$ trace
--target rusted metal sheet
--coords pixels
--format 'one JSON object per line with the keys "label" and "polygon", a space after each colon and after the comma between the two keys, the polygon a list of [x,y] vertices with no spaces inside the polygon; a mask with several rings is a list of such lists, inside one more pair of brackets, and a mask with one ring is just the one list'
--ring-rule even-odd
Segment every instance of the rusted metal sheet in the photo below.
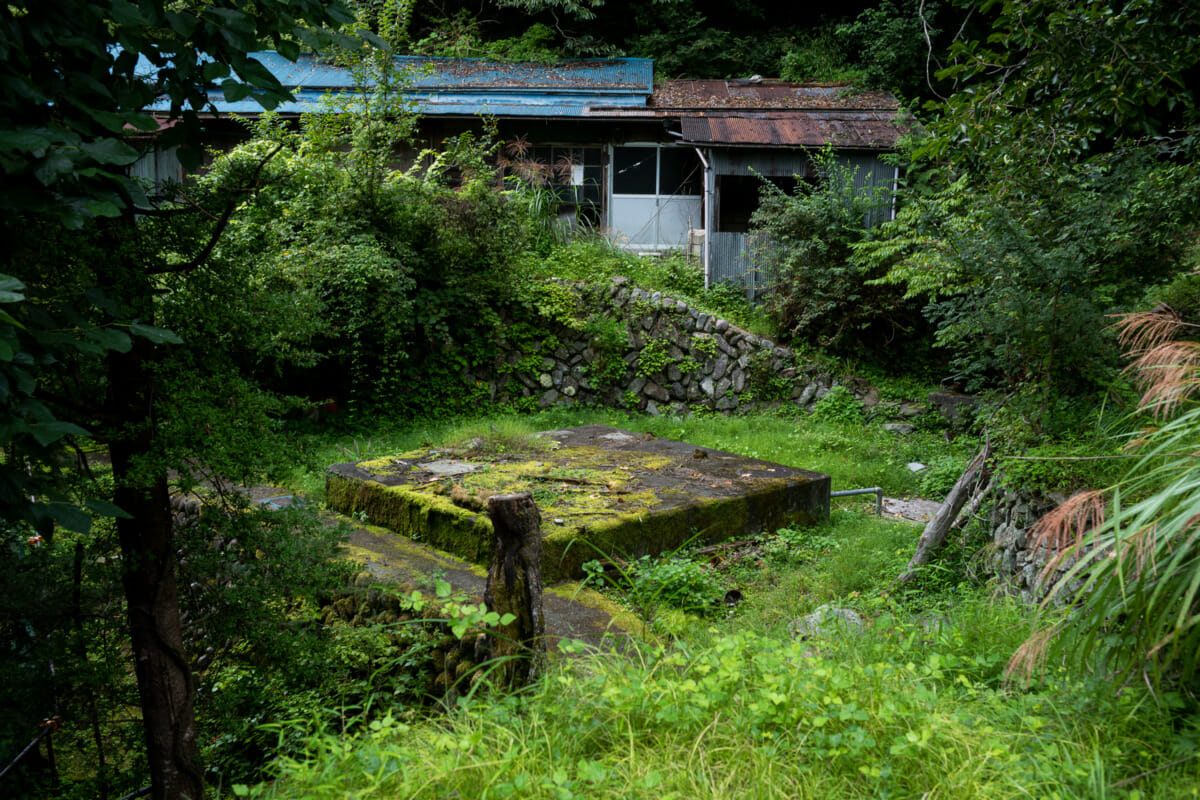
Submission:
{"label": "rusted metal sheet", "polygon": [[770,115],[751,114],[733,115],[680,116],[684,141],[695,144],[779,147],[819,147],[827,144],[838,148],[891,149],[906,131],[891,112],[810,111]]}
{"label": "rusted metal sheet", "polygon": [[649,105],[656,108],[761,109],[816,109],[893,110],[899,108],[896,99],[886,92],[868,91],[857,91],[846,85],[821,83],[798,83],[762,79],[740,81],[718,80],[674,80],[666,82],[652,94]]}

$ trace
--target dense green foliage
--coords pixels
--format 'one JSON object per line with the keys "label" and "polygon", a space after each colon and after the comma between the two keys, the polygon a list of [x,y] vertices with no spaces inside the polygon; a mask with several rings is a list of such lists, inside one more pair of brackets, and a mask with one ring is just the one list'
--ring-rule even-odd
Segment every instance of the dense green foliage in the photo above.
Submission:
{"label": "dense green foliage", "polygon": [[[1027,613],[976,594],[978,532],[968,528],[935,566],[895,594],[916,530],[837,511],[832,526],[773,532],[713,558],[631,559],[615,582],[618,598],[655,620],[656,641],[559,666],[526,694],[463,707],[430,721],[419,708],[428,689],[416,676],[430,653],[436,629],[375,618],[369,598],[346,590],[347,566],[331,559],[340,534],[309,516],[225,504],[187,525],[168,517],[167,474],[179,490],[287,475],[316,497],[325,463],[392,453],[446,433],[439,422],[354,429],[348,442],[312,428],[280,447],[286,417],[336,397],[343,409],[437,420],[484,401],[467,370],[492,364],[498,343],[520,344],[533,364],[559,324],[583,329],[597,350],[620,356],[627,334],[604,317],[578,321],[548,277],[603,281],[619,275],[765,330],[760,314],[729,286],[704,290],[699,270],[680,256],[641,260],[593,240],[563,244],[538,187],[496,178],[491,146],[464,135],[396,171],[391,148],[411,131],[392,76],[354,40],[309,26],[351,22],[341,5],[265,2],[7,4],[1,12],[0,164],[7,179],[0,270],[0,623],[3,684],[0,757],[17,752],[52,714],[64,717],[53,765],[37,751],[0,789],[74,796],[129,794],[152,775],[159,797],[176,777],[202,792],[190,752],[198,736],[210,778],[256,782],[273,758],[282,779],[241,793],[508,796],[773,796],[1098,796],[1129,787],[1162,797],[1195,794],[1197,577],[1194,523],[1196,408],[1187,404],[1149,434],[1105,521],[1084,538],[1072,574],[1088,587],[1071,622],[1049,610],[1024,655],[1069,655],[1023,688],[1003,683],[1003,665],[1030,628]],[[942,92],[910,157],[898,220],[867,234],[861,224],[873,205],[826,161],[822,185],[766,194],[756,222],[781,245],[775,324],[799,341],[899,365],[928,345],[913,312],[919,302],[964,387],[993,392],[976,430],[1003,438],[1010,480],[1051,493],[1107,478],[1107,467],[1073,468],[1015,454],[1053,435],[1067,442],[1033,454],[1116,455],[1088,439],[1125,393],[1105,315],[1165,300],[1195,314],[1194,243],[1200,181],[1196,161],[1200,15],[1186,3],[990,2],[852,4],[816,25],[807,10],[754,3],[503,0],[486,5],[354,2],[358,29],[412,52],[549,60],[562,53],[655,56],[661,75],[810,77],[898,90],[905,99]],[[600,409],[476,423],[498,448],[512,428],[604,422],[830,473],[837,488],[878,485],[893,495],[946,492],[971,447],[927,428],[905,438],[881,429],[845,389],[832,391],[807,415],[642,419]],[[271,104],[287,93],[245,54],[267,44],[287,55],[337,39],[344,59],[383,90],[333,102],[342,116],[312,116],[298,132],[269,122],[197,182],[153,196],[123,173],[136,156],[124,132],[152,128],[144,104],[164,94],[181,124],[163,131],[163,145],[194,138],[206,84]],[[801,643],[782,629],[823,601],[853,607],[871,626]],[[1058,516],[1056,536],[1096,522],[1100,500],[1089,494]],[[1194,362],[1165,357],[1146,365],[1190,387]],[[636,369],[659,372],[669,356],[652,341]],[[1102,688],[1143,671],[1155,690]],[[748,598],[732,615],[718,601],[733,586]],[[156,70],[147,84],[134,75],[139,52]],[[175,686],[155,688],[146,678],[173,671]],[[458,607],[455,628],[485,615]],[[917,459],[933,465],[920,479],[904,466]],[[897,330],[914,338],[900,364]]]}
{"label": "dense green foliage", "polygon": [[1200,200],[1200,173],[1191,165],[1164,163],[1143,150],[1093,160],[1074,168],[1063,166],[1039,185],[987,195],[965,178],[938,193],[910,200],[894,222],[885,225],[878,240],[858,246],[858,261],[875,270],[890,264],[882,283],[903,285],[908,296],[927,300],[926,313],[936,326],[936,341],[951,353],[953,368],[969,388],[1036,389],[1038,404],[1056,395],[1083,395],[1113,383],[1118,355],[1115,340],[1106,330],[1105,315],[1134,306],[1147,289],[1180,269],[1187,242],[1184,236]]}
{"label": "dense green foliage", "polygon": [[[360,166],[375,163],[360,145],[345,151],[328,147],[320,140],[271,127],[258,139],[221,158],[202,181],[202,188],[223,186],[231,175],[278,149],[262,171],[267,187],[244,205],[217,249],[251,262],[254,282],[275,296],[291,298],[293,330],[308,330],[306,345],[312,362],[307,372],[293,372],[279,385],[319,400],[336,395],[363,406],[406,408],[420,404],[473,402],[459,375],[464,368],[489,361],[503,313],[516,302],[514,268],[529,229],[520,203],[498,191],[483,160],[486,151],[468,138],[449,144],[446,153],[427,153],[412,170],[379,175]],[[260,317],[256,325],[268,336],[282,320],[276,317]],[[249,364],[259,377],[269,377],[277,363]],[[429,383],[429,392],[416,396],[410,391],[420,375]]]}
{"label": "dense green foliage", "polygon": [[925,61],[930,41],[938,37],[941,17],[959,16],[957,9],[914,1],[854,2],[832,9],[793,4],[784,6],[746,0],[731,3],[712,0],[667,0],[651,3],[611,0],[579,3],[574,0],[493,0],[482,4],[416,2],[354,3],[376,31],[405,51],[430,55],[544,61],[565,57],[628,56],[654,59],[657,73],[667,77],[734,78],[758,75],[802,80],[847,81],[864,87],[894,89],[906,97],[924,96],[928,91]]}
{"label": "dense green foliage", "polygon": [[[128,130],[155,131],[159,124],[144,109],[159,96],[168,99],[172,116],[184,122],[165,131],[163,144],[188,144],[191,165],[199,162],[197,111],[205,106],[205,88],[218,82],[230,100],[252,97],[271,107],[290,94],[284,86],[248,54],[268,46],[293,58],[304,48],[326,47],[335,37],[320,26],[343,24],[351,19],[344,6],[311,0],[258,2],[251,7],[234,0],[179,5],[152,0],[142,3],[81,3],[70,0],[7,3],[0,12],[0,52],[4,52],[0,99],[5,113],[0,149],[7,188],[0,202],[7,212],[48,215],[75,229],[94,217],[115,217],[147,204],[145,188],[123,174],[123,168],[137,159],[139,153],[125,139]],[[150,80],[138,68],[139,54],[151,63]]]}
{"label": "dense green foliage", "polygon": [[[339,3],[218,0],[203,4],[65,2],[5,4],[0,12],[0,165],[5,183],[0,272],[6,310],[0,321],[0,421],[3,557],[9,563],[25,558],[24,544],[55,547],[51,520],[80,535],[90,529],[90,513],[114,518],[122,568],[106,577],[119,578],[125,595],[128,667],[136,674],[150,793],[156,798],[203,795],[203,778],[195,763],[194,691],[183,647],[167,474],[174,465],[187,480],[209,469],[221,471],[263,438],[242,435],[219,423],[232,418],[234,428],[260,424],[261,403],[239,420],[244,386],[221,387],[215,398],[203,374],[169,411],[160,377],[179,374],[181,365],[156,373],[180,337],[157,326],[155,301],[162,276],[191,272],[204,264],[237,203],[232,194],[254,190],[254,179],[219,198],[215,207],[201,203],[168,211],[126,170],[140,155],[125,137],[161,128],[145,107],[159,99],[168,106],[172,125],[162,125],[160,143],[193,145],[180,150],[181,162],[197,165],[198,113],[218,81],[228,99],[254,98],[269,106],[291,95],[248,53],[270,46],[294,59],[303,46],[320,48],[337,39],[356,47],[350,37],[328,29],[352,19]],[[113,478],[98,497],[81,451],[85,435],[107,447]],[[176,435],[203,424],[219,457],[209,462],[170,437],[168,420],[185,405],[188,413],[174,415]],[[78,475],[76,494],[64,494],[56,472]],[[96,771],[98,794],[110,794],[103,760]],[[189,229],[188,246],[175,249],[172,235]],[[193,343],[186,353],[203,364],[202,343]],[[95,728],[103,711],[92,704],[86,714]],[[73,662],[88,675],[86,652]],[[210,298],[206,308],[218,316],[221,309]],[[85,615],[81,592],[74,617]],[[44,706],[24,712],[51,714]]]}
{"label": "dense green foliage", "polygon": [[907,334],[920,319],[914,308],[889,288],[872,285],[870,281],[880,270],[865,269],[851,260],[852,248],[869,237],[867,221],[889,207],[890,192],[863,193],[855,188],[853,171],[828,151],[813,156],[819,177],[816,183],[798,182],[795,194],[788,194],[764,182],[760,204],[751,219],[756,235],[768,237],[775,251],[770,263],[772,292],[765,301],[772,315],[778,335],[834,352],[867,352],[878,358],[882,349],[895,345],[897,337]]}
{"label": "dense green foliage", "polygon": [[[347,664],[339,662],[332,630],[311,626],[302,610],[314,608],[320,595],[347,580],[348,565],[331,559],[344,533],[308,513],[259,509],[207,514],[181,527],[179,538],[182,612],[188,624],[187,644],[199,689],[198,711],[210,769],[244,775],[261,758],[263,733],[254,731],[259,721],[286,716],[309,718],[335,697],[362,705],[372,688],[366,675],[352,676]],[[112,522],[102,522],[87,534],[65,533],[43,543],[10,542],[5,552],[0,623],[6,645],[0,652],[0,672],[6,677],[0,692],[0,750],[11,759],[31,739],[43,720],[56,715],[64,727],[53,734],[54,763],[38,754],[5,777],[6,792],[15,797],[46,793],[57,783],[56,796],[89,797],[129,793],[141,787],[147,767],[140,743],[137,687],[127,661],[128,642],[120,583],[123,562]],[[242,676],[240,695],[232,676]]]}
{"label": "dense green foliage", "polygon": [[[907,796],[917,790],[972,797],[1095,796],[1133,786],[1145,796],[1186,797],[1200,779],[1191,755],[1198,733],[1188,717],[1164,715],[1136,685],[1118,693],[1095,693],[1062,670],[1020,687],[1005,683],[1004,662],[1028,631],[1028,610],[950,585],[902,600],[879,595],[908,554],[896,548],[916,535],[910,526],[841,513],[830,527],[778,532],[739,568],[711,570],[709,580],[741,574],[746,601],[727,617],[704,621],[662,615],[655,630],[678,637],[666,644],[624,643],[621,655],[580,653],[566,642],[552,671],[527,693],[462,705],[433,721],[409,716],[384,717],[357,737],[313,736],[303,758],[281,760],[278,780],[238,790],[252,797],[334,797],[346,792],[421,797],[455,792],[464,797],[648,797],[655,796],[856,797]],[[835,628],[803,641],[784,632],[789,621],[830,600],[859,609],[872,620],[869,629]],[[663,576],[691,572],[685,561],[659,564]],[[658,583],[661,598],[684,583]]]}

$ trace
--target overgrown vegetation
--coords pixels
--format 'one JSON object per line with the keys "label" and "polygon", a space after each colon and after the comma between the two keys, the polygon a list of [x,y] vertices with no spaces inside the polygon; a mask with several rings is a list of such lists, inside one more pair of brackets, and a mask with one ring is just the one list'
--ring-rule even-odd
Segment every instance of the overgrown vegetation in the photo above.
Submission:
{"label": "overgrown vegetation", "polygon": [[[486,12],[403,2],[337,4],[217,1],[197,6],[15,3],[0,11],[6,85],[0,150],[6,183],[0,307],[1,768],[35,736],[43,744],[0,780],[0,793],[100,796],[203,796],[205,775],[224,794],[275,796],[906,796],[1195,796],[1198,785],[1195,449],[1196,210],[1200,207],[1195,88],[1200,18],[1187,4],[1048,2],[931,3],[887,0],[812,27],[801,6],[782,12],[751,2],[590,3],[577,0],[501,0]],[[1115,485],[1111,498],[1086,490],[1043,524],[1040,541],[1076,561],[1059,589],[1075,606],[1032,613],[986,592],[981,530],[968,525],[913,582],[893,584],[914,546],[915,527],[863,515],[864,500],[837,504],[831,525],[770,532],[727,548],[626,561],[602,583],[654,624],[613,652],[566,657],[524,694],[461,701],[427,679],[438,641],[496,620],[436,579],[448,625],[417,621],[424,597],[350,585],[348,567],[333,557],[341,533],[302,511],[270,512],[227,497],[229,481],[285,480],[316,501],[328,463],[392,454],[432,440],[500,453],[523,446],[534,429],[601,422],[830,473],[836,488],[879,486],[892,496],[946,493],[979,437],[994,439],[1007,482],[1048,495]],[[392,150],[412,129],[374,35],[404,51],[546,60],[563,53],[656,55],[661,73],[843,80],[938,99],[902,164],[907,174],[896,221],[864,232],[872,207],[831,160],[816,159],[824,180],[791,196],[768,190],[756,223],[782,245],[772,321],[729,284],[705,289],[699,268],[680,255],[638,259],[594,237],[565,241],[544,186],[497,173],[492,138],[463,135],[396,171]],[[777,414],[640,418],[615,409],[555,410],[525,417],[484,406],[488,390],[468,377],[506,343],[522,353],[505,375],[537,368],[561,328],[583,332],[603,357],[591,378],[615,383],[629,334],[607,317],[580,318],[569,293],[546,277],[605,283],[618,275],[762,333],[782,330],[809,349],[835,350],[871,377],[905,368],[910,380],[880,386],[888,400],[915,400],[928,389],[910,373],[946,362],[948,385],[984,393],[983,404],[955,428],[920,416],[910,436],[881,429],[895,405],[868,410],[837,386],[808,414],[785,404]],[[197,182],[149,191],[123,172],[137,156],[126,135],[158,127],[143,110],[157,93],[194,108],[216,80],[230,98],[284,99],[287,90],[246,57],[267,43],[286,55],[338,41],[342,58],[382,84],[293,129],[271,120]],[[1137,417],[1107,315],[1165,302],[1178,308],[1133,318],[1141,371],[1159,376]],[[793,621],[830,603],[865,620],[801,640]],[[170,492],[206,488],[219,493],[199,517],[173,519]],[[746,389],[759,400],[783,400],[790,389],[759,362]],[[669,366],[668,349],[651,339],[635,367],[645,377]],[[160,131],[163,145],[195,137],[198,119],[190,112]],[[1120,435],[1149,423],[1125,478]],[[144,82],[135,54],[154,61],[158,85]],[[1015,650],[1028,675],[1005,674]]]}
{"label": "overgrown vegetation", "polygon": [[[1061,668],[1024,685],[1005,681],[1005,654],[1015,649],[1028,632],[1029,610],[987,597],[954,581],[927,583],[920,592],[888,597],[889,576],[904,565],[912,527],[839,512],[828,527],[780,532],[710,568],[683,557],[636,567],[625,574],[646,583],[618,581],[630,603],[655,606],[699,600],[709,620],[661,612],[656,630],[673,637],[669,644],[624,643],[621,655],[580,653],[567,643],[551,672],[526,693],[461,705],[436,721],[387,716],[357,737],[310,736],[305,757],[280,761],[277,781],[240,790],[261,797],[333,797],[348,791],[422,797],[455,791],[466,797],[645,797],[656,795],[802,797],[871,797],[909,794],[913,787],[959,796],[1012,797],[1026,794],[1090,796],[1126,786],[1146,796],[1185,797],[1200,779],[1192,753],[1199,731],[1182,716],[1173,725],[1136,684],[1119,693],[1096,693]],[[786,632],[790,621],[831,600],[859,610],[868,621],[864,628],[832,627],[803,641]],[[718,585],[739,575],[746,600],[734,609],[707,601]]]}
{"label": "overgrown vegetation", "polygon": [[867,220],[881,216],[891,201],[890,192],[865,193],[855,187],[854,171],[828,151],[811,155],[819,179],[815,182],[798,182],[795,194],[787,194],[764,182],[761,202],[752,219],[757,235],[766,236],[777,250],[771,261],[774,288],[767,300],[778,335],[835,352],[894,349],[898,335],[909,334],[919,318],[914,307],[889,288],[871,285],[872,276],[850,260],[853,247],[868,237]]}
{"label": "overgrown vegetation", "polygon": [[[308,368],[283,372],[272,362],[245,365],[261,379],[276,380],[281,388],[319,400],[335,395],[365,407],[472,403],[475,399],[459,375],[465,367],[488,362],[494,353],[503,311],[519,301],[514,291],[515,266],[528,230],[527,216],[495,187],[492,173],[485,163],[488,147],[465,137],[438,154],[427,153],[412,170],[378,175],[373,169],[375,151],[390,149],[392,137],[340,150],[341,138],[297,134],[266,122],[256,140],[217,161],[200,186],[217,190],[238,170],[277,150],[262,172],[268,186],[247,202],[223,239],[219,251],[236,253],[253,264],[253,281],[275,296],[290,297],[296,326],[307,331]],[[410,390],[419,375],[430,389],[417,397]],[[278,324],[276,318],[259,318],[258,326]]]}

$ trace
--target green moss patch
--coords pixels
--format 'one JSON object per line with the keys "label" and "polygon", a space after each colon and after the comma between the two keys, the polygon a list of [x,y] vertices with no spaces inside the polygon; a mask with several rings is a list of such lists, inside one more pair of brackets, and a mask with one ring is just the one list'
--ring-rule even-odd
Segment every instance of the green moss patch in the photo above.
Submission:
{"label": "green moss patch", "polygon": [[334,509],[351,515],[364,515],[370,522],[482,564],[490,554],[492,534],[485,503],[491,495],[531,492],[542,515],[544,580],[548,583],[582,576],[582,563],[597,557],[634,557],[666,551],[691,541],[714,542],[828,517],[830,480],[826,475],[595,424],[543,434],[558,445],[549,451],[493,453],[427,448],[392,457],[330,467],[327,479],[327,500]]}

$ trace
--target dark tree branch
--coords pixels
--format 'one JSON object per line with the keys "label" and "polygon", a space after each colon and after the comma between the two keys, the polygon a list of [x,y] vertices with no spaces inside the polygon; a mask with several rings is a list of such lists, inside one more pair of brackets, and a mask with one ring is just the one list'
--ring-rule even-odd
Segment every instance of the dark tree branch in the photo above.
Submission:
{"label": "dark tree branch", "polygon": [[[186,263],[147,270],[149,275],[174,274],[190,272],[202,266],[212,254],[239,203],[239,198],[230,198],[215,225],[205,245],[195,257]],[[263,185],[257,180],[261,172],[268,162],[283,149],[283,143],[278,143],[274,149],[259,161],[250,177],[245,190],[250,193],[257,192]]]}

